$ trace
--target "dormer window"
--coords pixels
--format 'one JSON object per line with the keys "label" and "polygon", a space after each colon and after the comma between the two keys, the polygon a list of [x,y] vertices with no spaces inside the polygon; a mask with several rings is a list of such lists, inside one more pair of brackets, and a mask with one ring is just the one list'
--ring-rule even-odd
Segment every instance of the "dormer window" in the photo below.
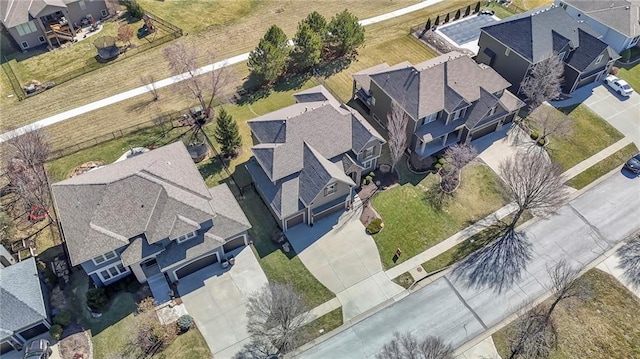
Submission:
{"label": "dormer window", "polygon": [[177,237],[176,240],[179,243],[181,243],[195,237],[197,234],[197,232],[195,230],[194,232],[188,233],[184,235]]}
{"label": "dormer window", "polygon": [[365,150],[363,155],[365,160],[373,156],[374,152],[374,148],[373,146],[366,149]]}
{"label": "dormer window", "polygon": [[106,253],[98,256],[92,259],[95,265],[99,265],[107,261],[116,257],[117,256],[114,250],[110,252]]}
{"label": "dormer window", "polygon": [[563,61],[566,53],[564,52],[562,52],[558,54],[558,59],[561,61]]}
{"label": "dormer window", "polygon": [[599,64],[602,60],[604,55],[602,54],[600,55],[599,55],[595,62],[595,64]]}
{"label": "dormer window", "polygon": [[325,187],[324,191],[324,195],[327,196],[329,196],[333,194],[337,191],[337,183],[332,183]]}

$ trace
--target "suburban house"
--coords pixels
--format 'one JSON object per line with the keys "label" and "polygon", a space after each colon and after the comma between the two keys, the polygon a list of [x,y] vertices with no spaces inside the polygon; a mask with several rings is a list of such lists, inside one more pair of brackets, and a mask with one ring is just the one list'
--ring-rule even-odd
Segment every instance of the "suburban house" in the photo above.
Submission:
{"label": "suburban house", "polygon": [[44,44],[52,45],[52,40],[59,40],[72,41],[76,34],[73,24],[82,25],[84,19],[85,24],[91,18],[98,20],[109,15],[109,11],[106,0],[0,0],[0,21],[19,47],[24,50]]}
{"label": "suburban house", "polygon": [[47,332],[51,325],[49,321],[50,315],[48,303],[48,293],[39,277],[35,259],[32,257],[25,260],[0,269],[0,355],[13,350],[21,350],[27,341],[43,333]]}
{"label": "suburban house", "polygon": [[564,81],[561,92],[568,94],[581,87],[601,80],[607,74],[619,56],[611,47],[601,40],[601,36],[585,23],[576,21],[561,7],[552,7],[548,9],[538,9],[505,19],[496,24],[482,28],[478,44],[479,50],[476,61],[489,65],[513,85],[510,89],[513,93],[519,94],[521,84],[531,67],[550,56],[559,56],[564,63]]}
{"label": "suburban house", "polygon": [[119,280],[132,272],[140,283],[147,281],[157,302],[162,302],[168,290],[167,280],[174,282],[211,264],[222,261],[234,249],[243,247],[248,243],[247,234],[250,224],[230,190],[225,183],[208,189],[183,143],[177,142],[53,184],[52,191],[72,265],[80,265],[98,286],[104,286]]}
{"label": "suburban house", "polygon": [[349,208],[353,200],[355,187],[359,186],[362,174],[366,174],[375,169],[385,140],[356,110],[341,104],[322,86],[318,86],[293,95],[298,103],[248,121],[254,145],[251,149],[254,155],[246,167],[251,176],[255,187],[283,230],[304,222],[311,225],[317,220],[332,213]]}
{"label": "suburban house", "polygon": [[606,43],[615,51],[620,53],[627,49],[637,46],[640,39],[640,0],[616,0],[604,1],[582,0],[555,0],[555,4],[565,9],[567,13],[577,21],[586,23],[598,33],[602,36],[601,40]]}
{"label": "suburban house", "polygon": [[507,90],[510,84],[493,69],[483,64],[478,64],[471,58],[459,52],[452,52],[416,65],[405,62],[392,66],[384,63],[353,74],[354,83],[353,96],[361,101],[374,119],[383,126],[387,127],[387,117],[394,103],[401,107],[409,119],[407,127],[407,149],[410,154],[411,162],[415,168],[423,168],[431,164],[429,157],[452,145],[467,142],[500,129],[504,124],[512,121],[523,104],[518,98]]}

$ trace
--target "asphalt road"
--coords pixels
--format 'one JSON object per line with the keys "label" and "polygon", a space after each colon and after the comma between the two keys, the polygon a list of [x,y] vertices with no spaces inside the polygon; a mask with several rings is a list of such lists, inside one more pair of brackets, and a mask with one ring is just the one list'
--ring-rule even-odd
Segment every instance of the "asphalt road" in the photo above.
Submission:
{"label": "asphalt road", "polygon": [[543,295],[549,282],[548,268],[561,259],[565,259],[574,265],[585,265],[593,261],[617,243],[639,228],[640,212],[640,178],[629,178],[620,173],[616,173],[564,206],[556,215],[536,222],[525,229],[525,234],[532,244],[533,256],[518,282],[499,294],[494,289],[469,287],[463,280],[457,280],[450,274],[439,279],[392,305],[319,344],[295,356],[304,359],[322,358],[362,359],[374,357],[384,344],[392,338],[394,331],[411,332],[421,337],[430,335],[439,336],[457,348],[482,333],[487,328],[497,324],[529,302]]}

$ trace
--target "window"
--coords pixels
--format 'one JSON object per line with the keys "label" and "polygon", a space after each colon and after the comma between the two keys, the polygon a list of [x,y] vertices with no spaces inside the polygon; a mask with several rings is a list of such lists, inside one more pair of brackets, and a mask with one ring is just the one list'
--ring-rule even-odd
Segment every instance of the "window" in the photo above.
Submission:
{"label": "window", "polygon": [[197,234],[197,232],[195,230],[194,232],[188,233],[182,236],[176,238],[177,242],[180,243],[184,242],[185,241],[195,237]]}
{"label": "window", "polygon": [[337,183],[332,183],[325,187],[324,191],[324,195],[327,196],[331,195],[335,193],[337,189]]}
{"label": "window", "polygon": [[94,264],[98,265],[104,262],[114,258],[117,256],[115,252],[116,251],[112,251],[96,257],[91,260],[95,263]]}
{"label": "window", "polygon": [[595,62],[595,64],[599,64],[602,60],[604,55],[602,54],[600,55],[599,55]]}
{"label": "window", "polygon": [[558,54],[558,59],[562,61],[563,61],[565,56],[565,52],[562,52]]}
{"label": "window", "polygon": [[640,36],[637,36],[635,37],[631,40],[630,44],[629,48],[630,47],[638,43],[639,40],[640,42]]}
{"label": "window", "polygon": [[435,121],[437,118],[438,112],[431,114],[423,118],[422,123],[422,125]]}
{"label": "window", "polygon": [[510,52],[510,48],[506,48],[505,52],[505,56],[509,56]]}
{"label": "window", "polygon": [[21,41],[21,46],[24,50],[25,49],[29,47],[28,43],[23,41],[22,43]]}
{"label": "window", "polygon": [[26,23],[21,24],[15,27],[17,31],[20,36],[22,36],[38,31],[34,21],[33,20]]}
{"label": "window", "polygon": [[372,96],[369,101],[371,102],[369,103],[373,106],[375,106],[376,102],[376,101],[375,97]]}
{"label": "window", "polygon": [[123,275],[130,272],[130,270],[129,269],[124,267],[121,262],[119,262],[114,265],[109,267],[102,270],[98,273],[100,278],[104,282]]}
{"label": "window", "polygon": [[85,10],[86,9],[86,5],[85,1],[79,1],[79,6],[81,10]]}
{"label": "window", "polygon": [[366,149],[365,148],[364,155],[363,159],[367,159],[373,156],[374,152],[374,147],[370,147]]}
{"label": "window", "polygon": [[40,42],[41,43],[45,43],[46,41],[46,40],[43,36],[39,36],[39,38],[38,38]]}
{"label": "window", "polygon": [[491,108],[487,116],[491,116],[495,114],[496,110],[496,106],[495,106]]}
{"label": "window", "polygon": [[106,9],[102,9],[101,11],[101,15],[104,17],[108,16],[108,11]]}

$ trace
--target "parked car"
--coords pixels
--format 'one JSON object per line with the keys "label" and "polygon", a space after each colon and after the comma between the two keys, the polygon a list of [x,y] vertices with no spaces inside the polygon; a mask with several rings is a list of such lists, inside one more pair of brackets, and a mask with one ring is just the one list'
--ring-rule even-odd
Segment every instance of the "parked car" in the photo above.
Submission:
{"label": "parked car", "polygon": [[640,174],[640,153],[638,153],[632,157],[625,163],[624,167],[630,171],[636,174]]}
{"label": "parked car", "polygon": [[23,358],[26,359],[47,359],[51,356],[52,352],[49,341],[45,339],[38,339],[30,342],[25,346],[25,350]]}
{"label": "parked car", "polygon": [[605,78],[604,82],[615,91],[622,96],[628,97],[633,93],[633,89],[631,87],[626,81],[619,78],[613,75],[609,75]]}

